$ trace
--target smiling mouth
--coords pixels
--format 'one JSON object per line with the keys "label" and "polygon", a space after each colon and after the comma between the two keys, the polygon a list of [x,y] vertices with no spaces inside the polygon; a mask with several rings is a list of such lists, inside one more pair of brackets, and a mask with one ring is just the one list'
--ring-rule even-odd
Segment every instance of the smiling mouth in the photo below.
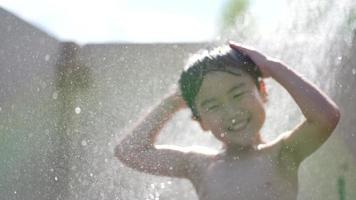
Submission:
{"label": "smiling mouth", "polygon": [[238,132],[244,129],[245,129],[248,124],[250,120],[250,116],[249,118],[243,120],[239,120],[239,121],[235,123],[233,121],[233,123],[229,128],[228,126],[228,131],[233,131]]}

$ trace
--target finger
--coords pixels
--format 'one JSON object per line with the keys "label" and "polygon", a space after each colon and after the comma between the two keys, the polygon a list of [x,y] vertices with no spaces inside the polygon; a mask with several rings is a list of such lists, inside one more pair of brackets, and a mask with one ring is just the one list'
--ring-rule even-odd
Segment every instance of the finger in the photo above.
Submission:
{"label": "finger", "polygon": [[253,50],[247,47],[235,42],[231,41],[229,41],[229,46],[234,49],[243,52],[241,53],[250,54],[251,50],[252,52]]}
{"label": "finger", "polygon": [[241,44],[237,43],[238,42],[229,41],[229,43],[230,47],[238,50],[246,51],[248,49],[246,48]]}

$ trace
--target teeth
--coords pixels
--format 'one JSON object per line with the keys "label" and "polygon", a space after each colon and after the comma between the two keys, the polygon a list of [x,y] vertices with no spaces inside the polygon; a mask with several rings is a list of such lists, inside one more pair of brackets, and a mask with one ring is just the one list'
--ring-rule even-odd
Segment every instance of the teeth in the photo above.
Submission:
{"label": "teeth", "polygon": [[246,119],[247,120],[243,120],[238,123],[236,123],[236,120],[232,120],[232,126],[228,127],[229,132],[230,131],[237,130],[241,128],[246,125],[246,124],[248,120]]}

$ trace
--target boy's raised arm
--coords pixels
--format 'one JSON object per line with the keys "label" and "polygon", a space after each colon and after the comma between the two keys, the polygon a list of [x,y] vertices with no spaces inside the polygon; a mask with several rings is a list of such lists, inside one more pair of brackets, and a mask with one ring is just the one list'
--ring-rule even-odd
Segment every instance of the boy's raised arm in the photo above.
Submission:
{"label": "boy's raised arm", "polygon": [[297,166],[308,156],[320,147],[325,142],[337,125],[340,117],[340,113],[336,104],[325,94],[321,91],[313,84],[299,75],[294,71],[282,63],[267,57],[255,50],[244,47],[235,43],[230,43],[231,47],[248,55],[260,68],[265,77],[271,77],[282,85],[289,93],[293,98],[301,110],[306,119],[306,120],[291,131],[282,136],[283,141],[282,154],[284,153],[286,157],[291,157]]}
{"label": "boy's raised arm", "polygon": [[125,164],[130,167],[140,171],[157,175],[188,178],[190,176],[191,168],[195,167],[194,164],[199,162],[202,156],[197,154],[191,153],[182,148],[172,146],[161,148],[154,145],[157,136],[164,125],[172,116],[176,112],[185,106],[185,103],[181,96],[176,93],[174,93],[165,98],[134,127],[129,135],[125,137],[115,149],[115,156]]}

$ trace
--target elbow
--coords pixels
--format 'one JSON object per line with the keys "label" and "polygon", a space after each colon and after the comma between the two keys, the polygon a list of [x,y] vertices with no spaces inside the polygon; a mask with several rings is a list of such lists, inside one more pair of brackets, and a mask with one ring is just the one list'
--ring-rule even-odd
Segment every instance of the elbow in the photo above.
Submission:
{"label": "elbow", "polygon": [[120,144],[116,146],[114,150],[114,156],[123,164],[127,166],[130,166],[131,164],[132,158],[129,156],[133,153],[129,150],[131,149],[126,148],[124,145]]}
{"label": "elbow", "polygon": [[129,142],[125,140],[123,140],[115,147],[114,152],[114,156],[120,160],[121,162],[126,163],[130,160],[130,155],[131,155],[133,150]]}
{"label": "elbow", "polygon": [[337,113],[335,114],[334,125],[334,129],[335,129],[340,120],[341,116],[341,114],[340,110],[337,110]]}
{"label": "elbow", "polygon": [[339,108],[338,107],[335,109],[335,113],[336,123],[338,123],[341,117],[341,112]]}
{"label": "elbow", "polygon": [[331,109],[330,109],[326,112],[325,112],[321,115],[319,115],[319,118],[315,120],[307,119],[308,122],[315,125],[315,126],[324,131],[330,133],[336,128],[339,122],[341,117],[341,113],[338,107],[336,105]]}
{"label": "elbow", "polygon": [[124,142],[122,142],[114,148],[114,156],[125,165],[132,168],[136,168],[135,167],[141,160],[141,156],[147,149],[142,148],[142,147],[131,144],[128,142],[124,140]]}
{"label": "elbow", "polygon": [[333,126],[335,128],[340,120],[341,116],[341,114],[340,109],[336,106],[335,106],[331,115],[331,123]]}
{"label": "elbow", "polygon": [[123,163],[125,164],[130,160],[130,156],[134,150],[132,143],[132,140],[128,137],[125,138],[124,137],[114,149],[114,156],[118,159]]}
{"label": "elbow", "polygon": [[326,127],[329,131],[333,131],[337,126],[339,122],[341,117],[341,113],[339,108],[336,106],[335,106],[328,116],[328,118],[326,122],[325,123]]}
{"label": "elbow", "polygon": [[116,146],[114,150],[114,156],[120,160],[121,161],[122,161],[126,160],[125,155],[126,154],[124,150],[124,149],[121,144],[120,144]]}

